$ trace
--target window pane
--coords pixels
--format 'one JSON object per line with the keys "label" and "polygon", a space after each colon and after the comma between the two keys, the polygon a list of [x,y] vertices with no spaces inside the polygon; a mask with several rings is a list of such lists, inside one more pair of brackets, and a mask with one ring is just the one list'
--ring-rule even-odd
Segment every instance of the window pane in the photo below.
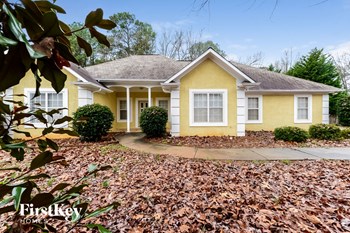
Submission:
{"label": "window pane", "polygon": [[308,97],[298,97],[298,108],[308,108]]}
{"label": "window pane", "polygon": [[168,100],[159,100],[158,105],[160,107],[166,109],[164,110],[168,110]]}
{"label": "window pane", "polygon": [[63,94],[61,93],[58,94],[54,93],[47,93],[48,101],[48,107],[51,108],[62,108],[63,106]]}
{"label": "window pane", "polygon": [[209,115],[209,122],[223,122],[223,109],[221,108],[210,108]]}
{"label": "window pane", "polygon": [[208,117],[207,112],[207,108],[194,108],[194,122],[208,122],[207,115]]}
{"label": "window pane", "polygon": [[[39,96],[33,99],[34,95],[34,92],[33,92],[29,94],[30,102],[30,111],[33,112],[39,109],[41,109],[45,110],[46,106],[45,97],[45,93],[43,93]],[[40,123],[40,121],[36,118],[33,115],[30,119],[30,123]]]}
{"label": "window pane", "polygon": [[248,99],[248,109],[250,109],[255,108],[255,109],[259,108],[259,98],[253,97],[249,98]]}
{"label": "window pane", "polygon": [[308,118],[308,110],[306,109],[298,109],[298,119],[302,119],[307,120]]}
{"label": "window pane", "polygon": [[127,120],[127,110],[120,110],[120,120]]}
{"label": "window pane", "polygon": [[120,110],[126,110],[127,108],[127,104],[126,100],[120,100]]}
{"label": "window pane", "polygon": [[209,107],[212,108],[212,107],[221,108],[223,107],[223,98],[222,94],[210,94],[209,97]]}
{"label": "window pane", "polygon": [[259,110],[257,109],[248,109],[248,120],[259,120]]}
{"label": "window pane", "polygon": [[194,94],[194,108],[207,108],[207,94]]}

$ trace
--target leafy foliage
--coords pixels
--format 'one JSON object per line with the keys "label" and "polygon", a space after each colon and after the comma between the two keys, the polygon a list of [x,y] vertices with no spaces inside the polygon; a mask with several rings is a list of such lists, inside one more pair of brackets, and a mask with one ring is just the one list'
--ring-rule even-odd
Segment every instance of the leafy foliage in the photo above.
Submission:
{"label": "leafy foliage", "polygon": [[[22,224],[22,220],[28,215],[22,216],[19,212],[20,204],[31,204],[35,207],[47,207],[58,203],[66,207],[79,207],[80,213],[72,217],[73,226],[65,232],[70,232],[73,228],[85,226],[79,222],[105,212],[117,205],[113,203],[94,211],[89,210],[87,202],[81,202],[79,198],[86,184],[82,184],[83,180],[99,171],[109,169],[109,166],[99,166],[95,169],[84,173],[82,178],[75,183],[59,183],[49,192],[43,192],[37,180],[50,179],[49,175],[42,172],[43,168],[50,164],[57,163],[68,165],[64,157],[56,154],[59,148],[57,144],[45,136],[50,133],[77,135],[71,130],[56,128],[56,126],[71,121],[71,117],[65,117],[49,122],[47,117],[59,113],[60,109],[55,109],[48,112],[40,109],[30,113],[27,106],[18,101],[4,101],[1,97],[0,102],[0,142],[1,150],[7,152],[3,156],[13,156],[17,161],[19,166],[11,167],[1,165],[1,171],[17,171],[10,176],[4,177],[0,184],[0,217],[6,216],[12,216],[11,224],[7,224],[6,232],[57,232],[57,229],[46,222],[33,222],[26,224]],[[70,66],[70,62],[77,62],[70,49],[69,37],[74,37],[76,32],[83,30],[88,30],[92,36],[100,43],[110,46],[105,36],[95,29],[100,28],[109,30],[116,26],[112,21],[103,19],[103,9],[98,9],[89,13],[86,18],[85,23],[82,27],[73,31],[63,22],[59,20],[57,15],[66,13],[63,8],[49,1],[40,1],[24,0],[13,3],[5,0],[0,0],[0,75],[1,79],[0,86],[1,92],[19,83],[28,71],[33,72],[33,80],[36,84],[36,90],[35,97],[40,95],[41,76],[51,82],[51,86],[58,92],[62,90],[67,77],[61,70],[65,66]],[[31,138],[30,132],[19,130],[18,126],[36,127],[25,120],[32,118],[46,125],[40,137],[17,142],[12,139],[11,132],[15,132]],[[36,147],[33,152],[38,154],[27,162],[19,164],[24,160],[30,144],[32,150],[33,143]],[[89,56],[91,50],[89,43],[79,38],[79,44]],[[108,232],[103,226],[96,225],[99,231]]]}
{"label": "leafy foliage", "polygon": [[118,26],[111,30],[112,35],[111,38],[113,41],[113,54],[115,54],[116,58],[121,58],[126,57],[132,55],[138,55],[149,54],[153,53],[154,49],[156,34],[153,30],[151,25],[147,23],[137,20],[134,15],[127,12],[123,12],[110,16],[110,20],[114,22]]}
{"label": "leafy foliage", "polygon": [[190,60],[194,60],[195,59],[205,52],[209,48],[211,48],[217,52],[222,56],[224,57],[226,56],[225,52],[221,49],[218,43],[214,43],[213,41],[209,40],[208,41],[202,42],[198,42],[193,44],[189,49],[189,55],[188,59]]}
{"label": "leafy foliage", "polygon": [[81,141],[97,141],[101,140],[101,137],[107,134],[107,132],[111,129],[114,118],[113,114],[107,106],[103,106],[99,104],[90,104],[92,105],[87,105],[80,107],[76,111],[73,116],[73,127],[80,136]]}
{"label": "leafy foliage", "polygon": [[340,98],[338,102],[338,115],[339,123],[344,126],[350,126],[350,95],[345,95]]}
{"label": "leafy foliage", "polygon": [[140,122],[140,126],[142,130],[147,136],[148,137],[159,137],[163,136],[166,132],[166,124],[168,119],[168,115],[166,110],[160,107],[154,106],[147,108],[141,113]]}
{"label": "leafy foliage", "polygon": [[[323,49],[313,48],[308,55],[302,56],[298,62],[287,72],[287,74],[300,78],[332,86],[339,88],[341,87],[341,79],[340,74],[330,55],[323,52]],[[330,108],[329,110],[330,114],[335,115],[336,113],[337,98],[337,94],[333,94],[335,95],[330,95]]]}
{"label": "leafy foliage", "polygon": [[288,141],[295,142],[304,142],[308,139],[308,135],[307,131],[302,129],[298,127],[294,127],[288,126],[286,127],[280,127],[275,129],[274,132],[275,139],[278,140]]}
{"label": "leafy foliage", "polygon": [[315,124],[317,125],[312,125],[309,127],[309,131],[310,137],[323,140],[340,140],[341,138],[341,130],[338,126],[330,124]]}
{"label": "leafy foliage", "polygon": [[345,139],[350,139],[350,128],[345,128],[347,129],[343,129],[341,132],[341,137]]}
{"label": "leafy foliage", "polygon": [[[86,185],[82,184],[83,179],[103,170],[109,169],[111,166],[97,166],[92,170],[87,171],[79,181],[73,184],[67,183],[59,183],[49,192],[42,192],[36,180],[52,178],[47,174],[42,172],[42,168],[53,163],[68,164],[63,156],[54,154],[60,149],[55,142],[44,136],[50,133],[57,134],[65,134],[76,135],[73,131],[61,129],[57,129],[53,126],[71,121],[70,117],[65,116],[52,122],[48,122],[46,115],[52,116],[59,111],[57,109],[47,112],[43,110],[39,110],[32,112],[28,112],[28,107],[19,101],[12,101],[8,102],[0,99],[0,145],[2,150],[7,152],[18,161],[24,161],[29,142],[35,141],[37,146],[37,155],[25,166],[8,167],[1,164],[1,171],[16,171],[15,175],[2,180],[0,183],[0,215],[11,213],[13,214],[13,224],[8,226],[7,232],[22,232],[26,230],[38,231],[39,229],[49,231],[56,231],[54,227],[47,223],[33,224],[21,224],[21,220],[27,217],[20,214],[20,205],[24,204],[28,205],[32,204],[36,207],[48,207],[54,204],[60,203],[65,208],[76,206],[76,205],[85,206],[80,212],[79,216],[74,216],[73,222],[79,222],[92,216],[97,211],[105,212],[109,208],[116,207],[115,203],[94,211],[88,211],[88,203],[81,203],[78,198]],[[46,128],[42,132],[41,138],[32,138],[26,141],[15,142],[11,136],[11,131],[22,134],[30,138],[31,134],[26,131],[18,131],[19,126],[33,126],[25,122],[30,118],[34,118],[45,124]]]}
{"label": "leafy foliage", "polygon": [[[4,91],[10,87],[18,84],[30,69],[33,73],[33,78],[37,85],[37,97],[39,94],[41,76],[50,81],[56,92],[60,92],[63,87],[67,76],[60,70],[65,66],[70,66],[69,61],[79,63],[71,53],[69,37],[76,37],[75,32],[82,30],[89,30],[91,36],[96,38],[99,43],[109,46],[109,43],[104,35],[97,31],[96,27],[109,30],[116,26],[112,21],[103,19],[103,13],[102,9],[90,12],[86,18],[85,23],[82,27],[73,32],[68,25],[58,19],[57,14],[63,14],[66,12],[61,7],[48,1],[40,1],[24,0],[20,2],[10,3],[7,1],[0,1],[0,13],[1,17],[0,26],[1,30],[0,35],[0,74],[1,80],[0,87],[0,91]],[[79,44],[88,55],[92,47],[81,38]]]}

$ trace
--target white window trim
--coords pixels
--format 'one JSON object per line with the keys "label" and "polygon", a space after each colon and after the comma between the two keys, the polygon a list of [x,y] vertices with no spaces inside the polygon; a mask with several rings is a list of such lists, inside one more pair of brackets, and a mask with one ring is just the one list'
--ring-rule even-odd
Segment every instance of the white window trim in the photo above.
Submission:
{"label": "white window trim", "polygon": [[[136,98],[135,102],[136,106],[135,121],[135,128],[140,128],[139,123],[139,113],[138,115],[139,107],[139,102],[141,101],[148,102],[148,98]],[[152,97],[151,99],[151,104],[152,102]]]}
{"label": "white window trim", "polygon": [[[63,108],[67,108],[61,112],[63,116],[68,116],[68,92],[67,88],[63,88],[60,93],[64,94],[63,95]],[[24,88],[24,95],[25,93],[24,101],[25,105],[27,105],[30,109],[30,93],[35,93],[36,89],[34,88]],[[56,93],[56,91],[52,88],[40,88],[40,91],[41,93],[52,92]],[[38,123],[31,123],[32,124],[37,128],[46,128],[46,124],[40,122]],[[56,128],[64,128],[68,127],[68,124],[66,123],[61,123],[63,124],[53,126]],[[25,121],[30,123],[30,118],[26,118]],[[24,128],[33,128],[30,126],[24,126]]]}
{"label": "white window trim", "polygon": [[[312,123],[312,95],[294,95],[294,123]],[[298,119],[298,98],[300,97],[307,97],[308,99],[308,119]]]}
{"label": "white window trim", "polygon": [[[122,98],[117,98],[117,122],[127,122],[127,120],[124,120],[120,119],[120,101],[127,101],[127,98],[125,97],[120,97]],[[132,115],[132,107],[133,105],[132,98],[130,98],[130,113],[129,118],[130,116],[130,121],[131,123],[133,118]]]}
{"label": "white window trim", "polygon": [[[249,124],[260,123],[258,124],[263,123],[263,99],[262,95],[248,95],[250,96],[246,96],[246,123]],[[259,104],[258,113],[258,120],[248,120],[248,98],[258,98],[258,106]]]}
{"label": "white window trim", "polygon": [[[227,126],[228,124],[228,112],[227,89],[189,89],[189,109],[190,117],[189,122],[190,126]],[[210,93],[215,93],[222,94],[223,96],[223,122],[216,123],[214,122],[203,122],[197,123],[199,122],[194,122],[194,113],[193,109],[194,105],[193,100],[194,102],[194,94],[212,94]]]}

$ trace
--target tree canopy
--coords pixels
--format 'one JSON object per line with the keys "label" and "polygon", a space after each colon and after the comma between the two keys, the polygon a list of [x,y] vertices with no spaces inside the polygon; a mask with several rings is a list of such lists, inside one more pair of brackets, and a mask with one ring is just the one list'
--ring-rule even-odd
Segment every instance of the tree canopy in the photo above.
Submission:
{"label": "tree canopy", "polygon": [[110,20],[111,20],[117,25],[111,32],[111,38],[113,39],[112,46],[113,51],[112,52],[116,58],[121,58],[133,55],[151,54],[154,53],[155,47],[156,34],[153,30],[152,26],[149,24],[136,19],[135,15],[127,12],[122,12],[110,16]]}
{"label": "tree canopy", "polygon": [[[297,77],[332,86],[339,88],[341,88],[341,79],[340,74],[332,58],[329,54],[325,54],[322,49],[315,48],[310,51],[308,55],[302,56],[295,64],[287,73],[288,74]],[[330,108],[329,110],[330,114],[335,115],[337,112],[337,105],[339,94],[335,94],[330,96]]]}
{"label": "tree canopy", "polygon": [[189,58],[187,59],[192,60],[193,60],[200,56],[203,53],[210,47],[224,57],[226,56],[225,52],[221,49],[218,43],[214,43],[213,41],[209,40],[207,41],[194,43],[189,49],[189,55],[188,53]]}
{"label": "tree canopy", "polygon": [[340,75],[334,63],[332,58],[329,54],[325,54],[322,49],[315,48],[310,51],[308,55],[302,56],[288,72],[287,70],[287,74],[304,79],[329,85],[340,88],[341,86],[341,82]]}

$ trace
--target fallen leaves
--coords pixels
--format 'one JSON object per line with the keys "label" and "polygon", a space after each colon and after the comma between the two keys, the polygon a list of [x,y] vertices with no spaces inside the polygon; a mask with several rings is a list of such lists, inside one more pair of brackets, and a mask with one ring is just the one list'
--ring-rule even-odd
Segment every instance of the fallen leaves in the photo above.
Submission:
{"label": "fallen leaves", "polygon": [[205,136],[201,137],[197,136],[172,137],[160,138],[144,138],[144,140],[151,142],[157,143],[168,144],[179,146],[185,146],[203,148],[277,148],[300,147],[350,147],[350,139],[346,139],[342,141],[332,141],[313,139],[309,139],[304,143],[277,141],[274,138],[273,132],[267,131],[247,131],[246,136],[242,137],[226,136]]}
{"label": "fallen leaves", "polygon": [[330,160],[312,161],[298,161],[287,164],[275,161],[262,163],[195,160],[141,153],[125,148],[112,140],[99,143],[80,143],[73,139],[60,141],[61,148],[55,155],[64,156],[69,165],[52,164],[43,168],[48,172],[54,181],[48,190],[52,190],[56,183],[64,181],[71,183],[79,179],[90,164],[111,165],[111,170],[98,172],[97,176],[87,180],[89,185],[81,198],[90,201],[92,209],[117,201],[121,204],[119,208],[93,220],[104,225],[113,232],[270,232],[343,232],[350,231],[350,161],[334,161]]}

